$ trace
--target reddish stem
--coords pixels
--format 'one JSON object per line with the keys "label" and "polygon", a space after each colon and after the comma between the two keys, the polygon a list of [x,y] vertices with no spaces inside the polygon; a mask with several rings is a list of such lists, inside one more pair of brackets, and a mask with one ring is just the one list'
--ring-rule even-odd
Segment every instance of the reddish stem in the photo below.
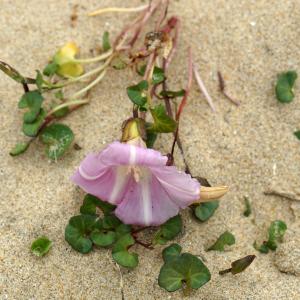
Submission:
{"label": "reddish stem", "polygon": [[184,96],[180,104],[176,114],[176,121],[179,121],[181,113],[182,113],[184,107],[185,107],[190,90],[192,85],[193,74],[193,70],[192,53],[191,48],[189,48],[188,59],[188,80]]}

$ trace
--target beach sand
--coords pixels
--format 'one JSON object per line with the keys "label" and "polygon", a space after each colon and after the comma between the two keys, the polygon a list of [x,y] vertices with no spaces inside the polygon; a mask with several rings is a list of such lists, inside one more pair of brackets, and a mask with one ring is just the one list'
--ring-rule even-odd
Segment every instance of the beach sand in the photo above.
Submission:
{"label": "beach sand", "polygon": [[[174,241],[182,245],[183,251],[202,256],[212,275],[211,281],[200,289],[192,292],[190,299],[220,300],[243,299],[300,299],[299,255],[300,241],[300,201],[263,194],[271,186],[288,190],[298,188],[300,175],[300,142],[292,133],[300,127],[300,81],[296,82],[294,102],[282,105],[275,99],[274,88],[277,73],[291,69],[300,71],[300,1],[234,0],[220,1],[171,1],[170,14],[178,15],[182,22],[178,51],[170,71],[170,86],[175,90],[184,87],[187,75],[186,61],[188,45],[192,46],[195,61],[217,108],[214,115],[195,84],[183,115],[180,129],[181,137],[188,162],[194,175],[206,177],[213,185],[230,185],[230,191],[222,200],[214,216],[205,223],[194,221],[187,210],[183,212],[184,233]],[[120,138],[121,123],[131,115],[131,105],[126,96],[126,87],[139,79],[131,70],[122,71],[110,70],[108,76],[90,94],[91,103],[62,120],[74,130],[76,142],[83,148],[79,151],[73,150],[57,163],[49,162],[44,153],[44,148],[37,140],[23,156],[11,157],[8,153],[17,141],[21,140],[22,112],[16,108],[23,89],[14,82],[0,73],[0,183],[0,299],[121,299],[120,275],[108,249],[98,249],[86,255],[75,252],[64,239],[64,229],[70,217],[78,213],[84,193],[70,182],[69,178],[87,153],[99,150],[112,141]],[[0,58],[28,76],[35,76],[35,70],[43,68],[58,47],[71,40],[80,45],[82,57],[91,56],[90,50],[101,45],[102,34],[107,29],[113,38],[135,15],[111,14],[88,19],[87,13],[97,8],[109,6],[140,5],[141,1],[102,0],[70,1],[48,0],[0,0]],[[162,261],[162,245],[149,252],[139,245],[132,249],[138,253],[140,262],[137,268],[130,271],[122,269],[124,285],[124,299],[183,299],[182,292],[168,293],[158,286],[157,280]],[[260,254],[251,246],[256,239],[260,243],[267,238],[267,228],[272,220],[283,219],[288,227],[284,242],[276,253]],[[242,274],[219,276],[217,271],[231,267],[230,262],[250,254],[258,255],[251,266]],[[47,235],[54,245],[46,257],[38,258],[30,253],[30,243],[40,235]],[[225,252],[205,251],[225,229],[236,236],[236,243]],[[217,71],[222,71],[229,93],[242,103],[237,108],[219,93]],[[165,153],[169,151],[172,141],[171,137],[159,139],[157,147]],[[243,216],[245,195],[249,197],[253,210],[249,218]],[[78,18],[71,27],[70,18],[75,4],[78,4]],[[182,161],[177,150],[176,157],[182,168]],[[291,245],[291,253],[286,245]]]}

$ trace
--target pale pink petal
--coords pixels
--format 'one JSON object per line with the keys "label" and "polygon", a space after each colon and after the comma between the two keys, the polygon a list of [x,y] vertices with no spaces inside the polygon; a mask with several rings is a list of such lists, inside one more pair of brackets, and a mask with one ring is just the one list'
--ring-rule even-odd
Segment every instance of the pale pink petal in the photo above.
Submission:
{"label": "pale pink petal", "polygon": [[144,170],[140,180],[138,183],[132,178],[127,187],[128,188],[127,192],[124,196],[123,201],[118,206],[115,212],[118,217],[125,223],[130,224],[152,226],[159,225],[165,222],[170,218],[178,214],[180,207],[170,200],[169,195],[165,192],[160,184],[157,180],[148,170]]}
{"label": "pale pink petal", "polygon": [[157,168],[151,167],[151,171],[160,183],[162,187],[168,194],[172,200],[174,202],[181,208],[185,208],[195,201],[199,199],[200,191],[200,185],[198,181],[194,179],[188,174],[184,172],[179,171],[173,166],[164,166],[166,167]]}
{"label": "pale pink petal", "polygon": [[162,156],[160,152],[150,149],[139,147],[132,145],[118,142],[114,142],[108,146],[100,153],[99,158],[106,165],[130,165],[153,166],[164,166],[167,161],[167,156]]}

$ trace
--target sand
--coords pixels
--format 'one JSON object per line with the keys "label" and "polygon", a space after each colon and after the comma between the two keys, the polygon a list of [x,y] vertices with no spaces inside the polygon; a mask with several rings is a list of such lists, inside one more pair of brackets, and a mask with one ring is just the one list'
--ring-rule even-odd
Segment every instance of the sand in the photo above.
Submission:
{"label": "sand", "polygon": [[[170,12],[178,15],[182,20],[182,34],[177,55],[170,71],[174,89],[182,87],[186,79],[186,55],[188,45],[192,45],[196,62],[218,110],[214,115],[195,86],[192,92],[182,120],[181,135],[187,159],[194,175],[206,176],[212,184],[228,184],[230,189],[214,216],[206,223],[201,224],[191,219],[187,210],[183,214],[185,231],[176,241],[182,245],[184,251],[203,256],[212,274],[212,280],[202,288],[192,293],[190,299],[222,300],[229,299],[300,299],[299,255],[300,215],[299,202],[263,194],[272,185],[294,188],[298,183],[300,172],[300,142],[292,134],[300,126],[300,80],[296,85],[296,96],[293,103],[286,105],[279,104],[274,97],[274,83],[277,73],[289,69],[300,70],[299,54],[300,40],[300,1],[238,1],[234,0],[218,1],[172,1]],[[126,97],[125,87],[137,79],[132,72],[109,71],[109,76],[89,94],[93,102],[63,120],[74,130],[77,143],[84,149],[72,152],[57,163],[49,162],[40,143],[35,142],[23,156],[12,158],[7,153],[22,136],[20,132],[22,112],[17,109],[17,102],[22,93],[21,88],[2,74],[0,76],[0,137],[0,202],[0,299],[121,299],[120,276],[108,250],[100,249],[86,255],[75,252],[64,240],[64,229],[70,217],[78,213],[84,193],[70,182],[69,177],[87,153],[101,149],[108,143],[120,137],[120,124],[130,113],[130,104]],[[58,47],[71,40],[81,46],[82,56],[86,56],[100,44],[102,33],[107,29],[113,37],[127,21],[133,19],[132,15],[111,15],[95,18],[86,18],[86,12],[109,5],[122,6],[125,1],[93,0],[80,1],[36,0],[20,1],[2,0],[0,4],[0,58],[29,76],[34,76],[35,69],[42,68]],[[150,252],[137,245],[134,249],[140,256],[140,265],[132,271],[123,270],[124,299],[183,299],[180,291],[170,294],[160,288],[156,282],[162,263],[161,246]],[[274,219],[283,219],[289,228],[279,253],[259,254],[251,247],[254,240],[261,242],[265,239],[268,226]],[[249,254],[256,254],[257,258],[245,272],[238,275],[219,276],[217,271],[230,267],[230,262]],[[39,235],[47,235],[53,242],[53,247],[46,257],[38,259],[29,252],[30,243]],[[236,244],[223,253],[204,251],[226,229],[236,236]],[[226,80],[228,92],[242,103],[238,109],[218,92],[217,70],[222,72]],[[248,196],[253,206],[253,213],[248,219],[243,216],[243,196]],[[69,24],[74,4],[79,4],[78,17],[74,27]],[[172,140],[166,138],[157,143],[160,150],[167,151]],[[293,272],[293,259],[299,263]],[[129,5],[139,5],[140,1],[134,0]],[[285,245],[291,245],[291,255]]]}

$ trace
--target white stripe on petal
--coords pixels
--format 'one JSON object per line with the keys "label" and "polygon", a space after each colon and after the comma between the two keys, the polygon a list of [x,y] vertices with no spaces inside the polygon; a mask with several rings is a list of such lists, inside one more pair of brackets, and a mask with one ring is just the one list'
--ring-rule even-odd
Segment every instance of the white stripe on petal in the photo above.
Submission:
{"label": "white stripe on petal", "polygon": [[116,176],[114,184],[110,197],[110,201],[111,203],[115,203],[117,200],[121,200],[119,198],[120,192],[122,192],[126,183],[127,183],[130,175],[127,171],[127,167],[119,166],[121,167],[117,167],[116,172]]}
{"label": "white stripe on petal", "polygon": [[81,164],[78,169],[79,172],[82,177],[87,180],[93,180],[97,179],[102,176],[103,173],[101,173],[95,176],[90,176],[86,174],[83,170]]}
{"label": "white stripe on petal", "polygon": [[[151,200],[150,183],[150,173],[144,171],[143,178],[140,183],[141,185],[141,192],[142,200],[141,198],[142,203],[143,213],[144,218],[144,222],[146,226],[150,224],[152,220],[152,204]],[[147,173],[149,174],[144,174]]]}
{"label": "white stripe on petal", "polygon": [[130,154],[129,161],[129,165],[135,165],[136,159],[136,147],[132,145],[130,145]]}

